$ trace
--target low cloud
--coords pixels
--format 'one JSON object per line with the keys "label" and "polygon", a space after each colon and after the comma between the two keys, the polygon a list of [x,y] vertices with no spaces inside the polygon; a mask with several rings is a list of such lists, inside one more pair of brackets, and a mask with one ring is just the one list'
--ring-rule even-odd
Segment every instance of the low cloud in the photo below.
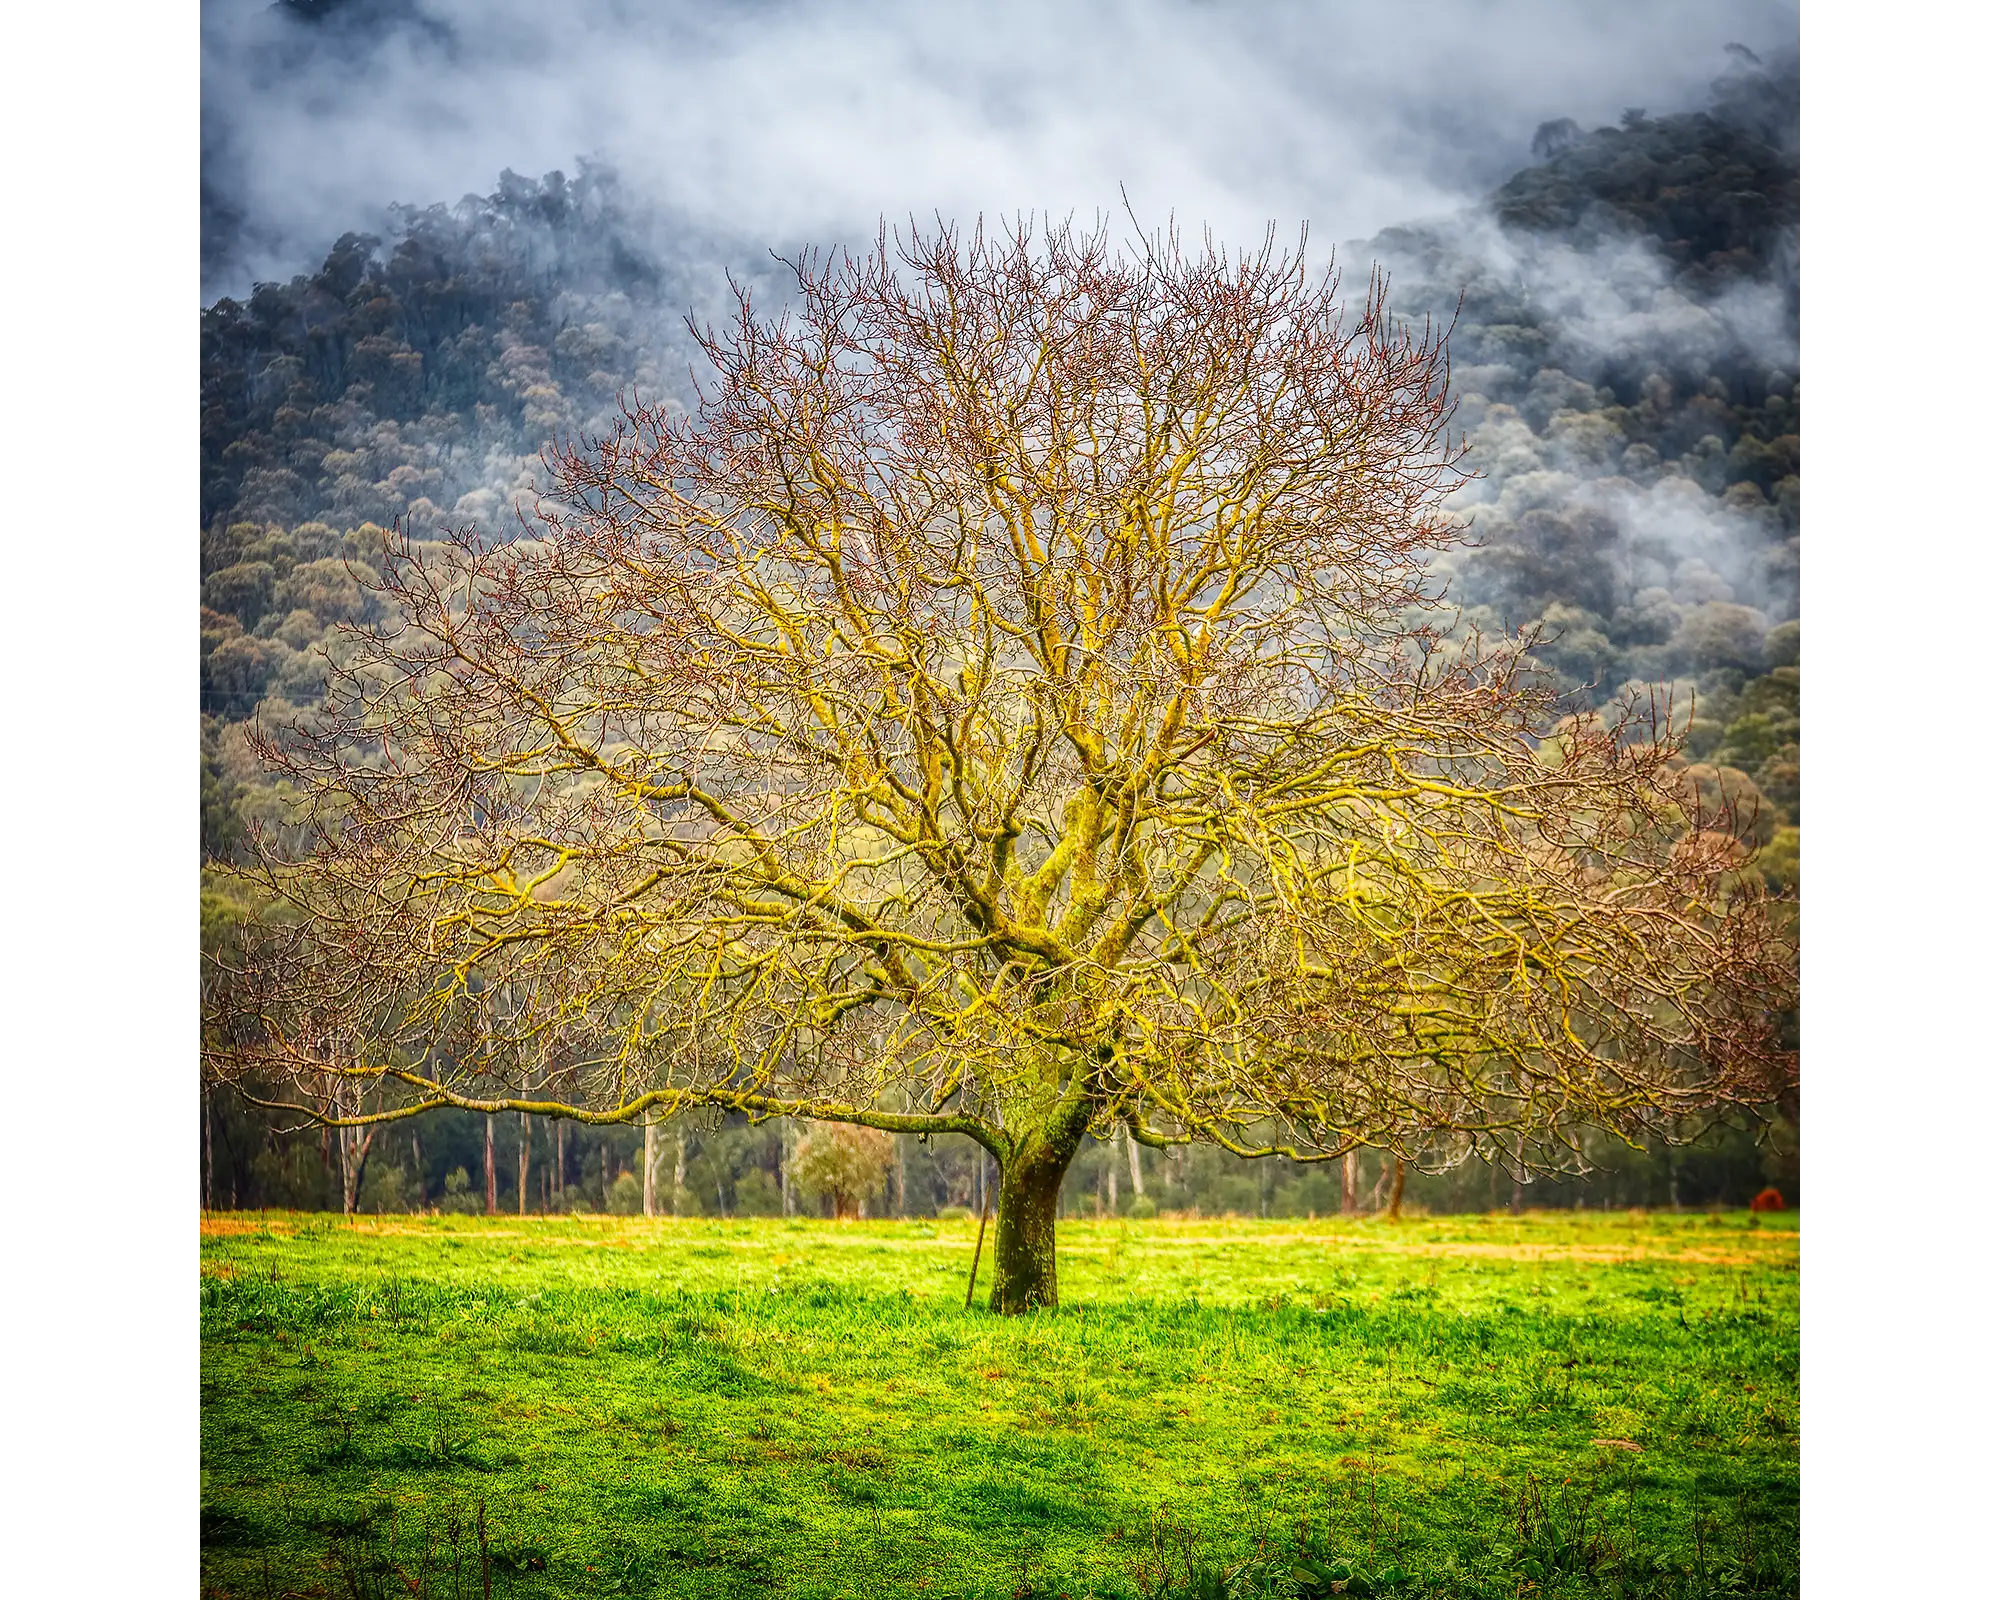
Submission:
{"label": "low cloud", "polygon": [[1592,127],[1637,104],[1665,109],[1695,102],[1732,39],[1760,48],[1796,36],[1797,6],[1787,0],[1678,0],[1673,6],[1539,0],[1499,7],[1467,0],[1394,7],[1287,3],[1118,3],[1082,8],[1035,0],[1003,9],[900,0],[643,5],[627,0],[558,5],[505,0],[318,0],[319,21],[261,0],[212,0],[204,9],[205,295],[230,292],[313,265],[338,232],[374,224],[385,202],[428,203],[489,190],[502,167],[535,175],[591,154],[615,164],[632,192],[701,234],[740,241],[748,252],[865,237],[878,217],[1113,209],[1123,183],[1141,217],[1177,216],[1244,240],[1270,220],[1311,222],[1325,241],[1452,209],[1525,163],[1534,127],[1561,115]]}

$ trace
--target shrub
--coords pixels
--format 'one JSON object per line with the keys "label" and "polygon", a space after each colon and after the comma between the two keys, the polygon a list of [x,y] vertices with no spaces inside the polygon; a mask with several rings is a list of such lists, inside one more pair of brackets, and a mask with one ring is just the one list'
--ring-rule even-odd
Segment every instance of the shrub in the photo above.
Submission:
{"label": "shrub", "polygon": [[639,1178],[628,1169],[621,1171],[612,1186],[607,1201],[607,1208],[612,1214],[623,1215],[639,1214],[643,1208],[643,1190]]}
{"label": "shrub", "polygon": [[446,1178],[444,1194],[437,1203],[438,1210],[445,1214],[473,1215],[484,1211],[483,1197],[473,1191],[471,1179],[467,1169],[461,1166],[452,1171]]}
{"label": "shrub", "polygon": [[740,1174],[735,1182],[734,1213],[741,1216],[763,1216],[776,1215],[782,1210],[782,1198],[778,1184],[769,1172],[760,1167],[754,1167]]}

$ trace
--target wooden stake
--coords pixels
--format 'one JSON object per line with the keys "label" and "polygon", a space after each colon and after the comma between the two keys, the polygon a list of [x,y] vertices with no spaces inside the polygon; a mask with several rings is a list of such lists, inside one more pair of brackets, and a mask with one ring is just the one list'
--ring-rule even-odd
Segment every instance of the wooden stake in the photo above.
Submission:
{"label": "wooden stake", "polygon": [[988,1216],[988,1206],[982,1203],[978,1232],[976,1239],[974,1256],[966,1293],[965,1308],[969,1310],[972,1304],[980,1258],[983,1247],[983,1238]]}

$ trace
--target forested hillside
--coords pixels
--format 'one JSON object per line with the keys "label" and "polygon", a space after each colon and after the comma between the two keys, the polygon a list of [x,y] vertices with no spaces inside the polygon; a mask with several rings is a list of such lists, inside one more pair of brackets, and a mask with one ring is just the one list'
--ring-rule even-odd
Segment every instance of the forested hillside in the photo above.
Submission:
{"label": "forested hillside", "polygon": [[[1350,275],[1382,262],[1399,313],[1449,322],[1458,413],[1474,474],[1453,501],[1476,537],[1442,571],[1467,629],[1539,628],[1541,669],[1591,705],[1639,683],[1675,700],[1693,784],[1707,800],[1733,800],[1768,882],[1795,887],[1799,845],[1799,458],[1797,73],[1739,52],[1706,108],[1587,131],[1559,119],[1535,131],[1531,164],[1472,212],[1391,231],[1340,252]],[[492,195],[387,214],[379,234],[342,236],[318,269],[202,311],[201,733],[204,861],[238,855],[253,825],[280,826],[285,798],[262,779],[244,735],[251,720],[314,704],[345,625],[378,620],[363,581],[388,526],[421,536],[468,523],[499,532],[533,496],[541,447],[553,437],[607,431],[623,396],[688,399],[690,348],[681,315],[717,294],[726,262],[709,240],[663,245],[664,224],[627,202],[613,173],[587,163],[575,177],[503,175]],[[265,1120],[218,1101],[210,1109],[214,1204],[339,1204],[331,1143],[279,1135]],[[1607,1176],[1563,1188],[1563,1199],[1742,1203],[1766,1176],[1794,1185],[1795,1157],[1743,1137],[1669,1159],[1620,1155]],[[1147,1192],[1163,1205],[1300,1211],[1337,1204],[1329,1173],[1244,1165],[1204,1150],[1154,1168]],[[458,1117],[383,1136],[362,1201],[382,1208],[437,1200],[454,1174],[479,1171],[479,1119]],[[771,1209],[782,1179],[775,1131],[720,1125],[688,1133],[698,1174],[680,1185],[683,1207]],[[560,1177],[528,1182],[529,1204],[637,1205],[635,1186],[618,1187],[638,1134],[571,1134]],[[903,1204],[967,1203],[973,1193],[970,1154],[910,1147],[894,1189]],[[1516,1197],[1486,1170],[1412,1182],[1413,1202],[1473,1206]],[[1100,1149],[1073,1169],[1077,1203],[1122,1203],[1110,1176],[1125,1159]],[[235,908],[220,891],[207,899],[208,938],[222,938]],[[534,1160],[547,1172],[553,1136],[537,1130]],[[452,1204],[475,1203],[460,1176]]]}

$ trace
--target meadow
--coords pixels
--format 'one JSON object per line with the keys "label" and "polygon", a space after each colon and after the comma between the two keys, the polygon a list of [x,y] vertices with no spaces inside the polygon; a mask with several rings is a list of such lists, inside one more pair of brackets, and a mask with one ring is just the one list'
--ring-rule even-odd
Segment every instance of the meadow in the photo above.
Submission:
{"label": "meadow", "polygon": [[202,1568],[204,1596],[720,1596],[1729,1595],[1798,1592],[1798,1235],[1796,1214],[1533,1213],[1404,1219],[1064,1221],[1059,1230],[1062,1309],[1015,1320],[963,1308],[975,1229],[968,1222],[210,1215],[202,1221]]}

